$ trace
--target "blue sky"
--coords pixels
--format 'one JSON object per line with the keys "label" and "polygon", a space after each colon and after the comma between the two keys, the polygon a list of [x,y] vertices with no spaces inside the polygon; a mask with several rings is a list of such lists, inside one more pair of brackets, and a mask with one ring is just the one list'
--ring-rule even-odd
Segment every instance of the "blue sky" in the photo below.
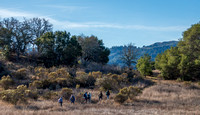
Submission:
{"label": "blue sky", "polygon": [[156,42],[168,41],[173,40],[177,40],[182,37],[182,32],[184,31],[192,25],[200,21],[200,0],[1,0],[0,7],[0,18],[15,17],[21,19],[24,17],[29,18],[36,17],[45,18],[49,20],[54,26],[54,30],[65,30],[69,32],[73,35],[78,35],[82,34],[87,35],[94,35],[103,40],[105,46],[109,47],[123,45],[127,44],[131,42],[140,47],[144,45],[149,45]]}

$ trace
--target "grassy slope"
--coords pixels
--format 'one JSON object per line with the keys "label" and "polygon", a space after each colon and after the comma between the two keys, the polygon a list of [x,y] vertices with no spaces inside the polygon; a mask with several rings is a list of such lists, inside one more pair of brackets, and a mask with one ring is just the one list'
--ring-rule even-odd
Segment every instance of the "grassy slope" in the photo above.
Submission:
{"label": "grassy slope", "polygon": [[111,99],[109,100],[104,99],[102,102],[98,102],[98,92],[93,90],[80,89],[81,92],[89,91],[93,93],[92,97],[93,101],[91,104],[84,104],[76,103],[73,105],[68,102],[69,101],[64,101],[63,107],[60,107],[57,102],[57,100],[50,100],[48,101],[40,99],[37,101],[30,101],[28,105],[24,106],[23,105],[15,106],[2,102],[0,102],[1,106],[0,107],[0,114],[7,114],[11,115],[24,114],[38,114],[42,115],[46,114],[51,115],[57,114],[55,115],[72,114],[76,115],[79,114],[83,115],[106,114],[120,114],[118,115],[125,114],[143,114],[141,115],[150,114],[159,114],[157,115],[164,114],[168,115],[175,114],[200,114],[200,88],[195,85],[187,86],[180,82],[172,81],[154,80],[158,83],[154,85],[145,89],[142,94],[138,96],[134,102],[130,102],[128,101],[122,105],[115,104],[113,100],[114,94],[111,95]]}

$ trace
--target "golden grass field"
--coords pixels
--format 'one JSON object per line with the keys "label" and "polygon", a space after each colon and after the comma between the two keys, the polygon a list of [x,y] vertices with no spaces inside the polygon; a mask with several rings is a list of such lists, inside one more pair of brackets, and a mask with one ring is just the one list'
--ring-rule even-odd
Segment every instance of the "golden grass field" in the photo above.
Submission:
{"label": "golden grass field", "polygon": [[[88,104],[82,103],[75,103],[74,105],[70,104],[68,100],[64,100],[63,107],[60,107],[56,100],[49,100],[49,101],[41,99],[37,101],[31,101],[26,105],[19,105],[15,106],[4,102],[0,102],[0,114],[3,115],[147,115],[151,114],[156,115],[200,115],[200,88],[196,85],[190,85],[186,86],[184,83],[180,83],[175,81],[164,81],[159,81],[154,85],[143,90],[143,93],[136,97],[136,99],[134,102],[128,101],[121,105],[115,103],[113,98],[115,94],[111,94],[110,100],[103,99],[100,103],[98,100],[98,93],[99,92],[85,89],[80,89],[81,93],[87,91],[92,92],[92,104],[86,103]],[[104,96],[105,99],[105,93]]]}

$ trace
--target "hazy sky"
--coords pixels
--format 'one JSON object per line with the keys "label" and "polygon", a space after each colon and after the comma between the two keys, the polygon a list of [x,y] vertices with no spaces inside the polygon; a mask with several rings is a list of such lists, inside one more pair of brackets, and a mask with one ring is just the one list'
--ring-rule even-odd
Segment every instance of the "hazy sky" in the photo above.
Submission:
{"label": "hazy sky", "polygon": [[182,37],[182,32],[191,26],[191,24],[194,24],[200,21],[200,0],[0,0],[0,18],[15,17],[20,18],[24,17],[28,18],[35,17],[39,17],[48,19],[54,26],[54,30],[65,30],[69,32],[73,35],[78,35],[82,34],[89,35],[94,35],[103,40],[103,41],[107,47],[123,45],[127,44],[131,42],[138,46],[149,45],[155,42],[160,42],[164,41],[177,40]]}

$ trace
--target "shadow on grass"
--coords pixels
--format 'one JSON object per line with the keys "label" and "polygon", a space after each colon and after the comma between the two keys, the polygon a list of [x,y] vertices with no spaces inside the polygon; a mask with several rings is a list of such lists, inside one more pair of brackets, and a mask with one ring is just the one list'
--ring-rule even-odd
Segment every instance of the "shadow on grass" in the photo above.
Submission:
{"label": "shadow on grass", "polygon": [[152,81],[144,78],[142,77],[136,77],[131,80],[133,81],[131,81],[133,86],[137,86],[143,89],[151,86],[155,84],[156,83]]}

